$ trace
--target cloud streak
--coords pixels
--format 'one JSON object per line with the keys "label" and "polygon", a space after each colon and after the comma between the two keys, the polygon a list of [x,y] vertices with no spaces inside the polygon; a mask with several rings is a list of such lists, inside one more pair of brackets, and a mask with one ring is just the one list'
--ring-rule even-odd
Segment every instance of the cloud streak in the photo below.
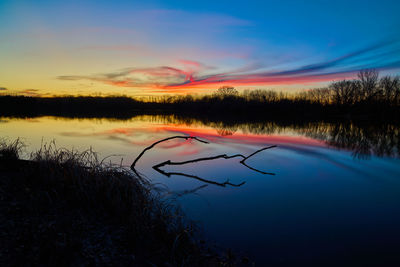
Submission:
{"label": "cloud streak", "polygon": [[[306,84],[330,81],[337,79],[352,78],[360,70],[366,68],[375,68],[379,70],[387,70],[400,68],[400,61],[396,52],[399,48],[399,42],[387,41],[371,45],[329,60],[318,62],[311,64],[280,70],[264,70],[264,65],[259,62],[251,62],[243,67],[224,72],[216,72],[217,68],[208,66],[198,61],[186,60],[178,60],[178,66],[161,66],[145,68],[127,68],[116,72],[99,74],[84,76],[59,76],[58,79],[63,80],[88,80],[100,82],[120,87],[127,87],[147,89],[151,92],[160,93],[185,93],[189,89],[206,89],[215,88],[225,84],[229,84],[235,86],[263,86],[289,84]],[[208,72],[212,71],[215,73],[205,74],[206,70]],[[374,61],[369,60],[365,60],[369,58],[374,58]]]}
{"label": "cloud streak", "polygon": [[127,68],[116,72],[91,75],[87,76],[77,75],[72,75],[58,76],[57,78],[60,80],[74,81],[79,80],[88,80],[95,81],[122,87],[134,87],[141,88],[145,87],[158,88],[162,88],[169,85],[186,82],[195,82],[194,75],[208,69],[213,69],[213,67],[207,66],[199,62],[190,60],[180,60],[179,62],[182,67],[163,66],[144,68]]}
{"label": "cloud streak", "polygon": [[18,95],[19,94],[27,96],[42,96],[42,94],[38,92],[40,91],[37,89],[26,89],[18,91]]}

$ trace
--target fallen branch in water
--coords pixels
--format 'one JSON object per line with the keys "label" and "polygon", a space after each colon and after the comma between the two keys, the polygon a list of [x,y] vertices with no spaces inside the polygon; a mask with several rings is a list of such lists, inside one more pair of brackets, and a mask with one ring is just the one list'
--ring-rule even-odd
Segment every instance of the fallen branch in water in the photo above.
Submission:
{"label": "fallen branch in water", "polygon": [[213,184],[219,186],[226,187],[224,186],[229,185],[235,187],[239,187],[246,183],[244,182],[243,182],[239,184],[234,184],[229,182],[229,179],[222,183],[217,182],[203,178],[202,178],[198,176],[188,174],[177,172],[166,172],[160,169],[155,168],[153,167],[155,170],[164,175],[168,177],[169,177],[172,175],[182,176],[195,179],[206,183]]}
{"label": "fallen branch in water", "polygon": [[246,157],[240,154],[237,154],[243,157],[244,159],[240,162],[243,163],[248,159],[258,153],[268,149],[277,147],[276,145],[272,145],[274,146],[265,147],[258,150]]}
{"label": "fallen branch in water", "polygon": [[240,161],[241,164],[252,170],[263,174],[274,175],[276,174],[274,173],[269,173],[261,171],[250,166],[245,163],[246,160],[258,153],[268,149],[276,147],[276,145],[271,146],[267,147],[258,150],[248,156],[243,158],[244,159]]}
{"label": "fallen branch in water", "polygon": [[[272,146],[271,146],[260,149],[256,151],[248,156],[247,157],[241,154],[237,154],[230,156],[223,154],[215,156],[209,157],[198,158],[196,159],[179,162],[173,162],[169,160],[166,161],[153,166],[153,169],[165,175],[167,174],[159,168],[168,165],[185,165],[185,164],[198,162],[211,160],[220,159],[218,158],[229,159],[239,157],[243,158],[239,163],[252,170],[263,174],[271,175],[275,175],[275,173],[271,173],[262,171],[252,167],[246,164],[245,161],[256,154],[267,149],[273,148],[277,146],[276,145]],[[171,175],[166,175],[169,176]]]}
{"label": "fallen branch in water", "polygon": [[208,144],[208,142],[200,139],[196,137],[192,136],[172,136],[158,141],[147,147],[140,153],[134,161],[131,166],[131,168],[134,172],[136,174],[139,176],[140,176],[138,172],[136,171],[135,166],[138,161],[143,155],[145,152],[151,149],[156,145],[160,143],[174,139],[184,139],[186,140],[193,139],[202,143]]}
{"label": "fallen branch in water", "polygon": [[[271,173],[262,171],[248,165],[244,162],[251,157],[264,150],[276,147],[274,144],[273,146],[265,147],[254,152],[247,157],[241,154],[237,154],[230,156],[224,154],[215,156],[199,158],[180,162],[173,162],[169,160],[163,162],[153,166],[153,169],[163,175],[169,177],[172,175],[184,176],[190,178],[196,179],[203,182],[216,185],[225,187],[227,185],[239,187],[246,183],[244,182],[237,184],[230,183],[228,179],[225,182],[221,183],[210,180],[193,175],[177,172],[167,172],[162,170],[161,167],[168,165],[183,165],[198,162],[218,159],[221,158],[225,159],[229,159],[237,157],[241,157],[242,159],[239,163],[252,170],[259,173],[266,175],[275,175],[275,173]],[[186,140],[193,139],[202,143],[208,144],[208,142],[193,136],[173,136],[158,141],[147,147],[141,152],[131,165],[131,168],[140,178],[141,176],[135,168],[137,161],[143,156],[145,152],[151,149],[156,145],[160,143],[174,139],[184,139]]]}
{"label": "fallen branch in water", "polygon": [[176,197],[180,197],[190,194],[197,194],[197,190],[198,192],[199,190],[208,186],[209,185],[205,184],[200,186],[199,186],[193,189],[180,191],[178,192],[172,192],[170,193],[176,196]]}

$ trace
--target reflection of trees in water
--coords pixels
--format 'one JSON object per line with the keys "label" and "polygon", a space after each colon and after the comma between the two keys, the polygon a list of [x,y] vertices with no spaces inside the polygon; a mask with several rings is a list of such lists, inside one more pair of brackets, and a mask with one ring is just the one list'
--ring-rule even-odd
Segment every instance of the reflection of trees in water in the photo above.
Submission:
{"label": "reflection of trees in water", "polygon": [[217,133],[221,136],[228,136],[232,135],[237,131],[238,127],[235,125],[233,126],[228,126],[216,127],[216,129]]}
{"label": "reflection of trees in water", "polygon": [[265,134],[280,133],[287,131],[292,131],[316,139],[325,141],[329,145],[338,148],[352,150],[355,157],[360,158],[367,158],[372,155],[381,156],[399,157],[400,145],[400,141],[399,127],[395,125],[357,125],[353,123],[347,122],[329,123],[319,122],[317,123],[296,124],[288,125],[281,125],[278,123],[267,123],[268,126],[260,128],[260,125],[248,125],[244,128],[251,133],[261,134],[265,128],[266,129]]}
{"label": "reflection of trees in water", "polygon": [[329,145],[338,148],[352,150],[354,157],[367,159],[372,155],[381,156],[399,157],[400,145],[399,138],[400,138],[398,126],[385,124],[379,125],[358,125],[348,122],[343,122],[339,123],[315,123],[297,131],[300,133],[313,138],[323,140]]}
{"label": "reflection of trees in water", "polygon": [[380,156],[392,156],[399,157],[399,137],[400,139],[399,128],[393,125],[380,125],[380,128],[371,126],[361,127],[357,127],[351,124],[334,125],[330,139],[328,139],[328,143],[339,148],[347,148],[353,150],[355,156],[360,158],[367,157],[373,154]]}
{"label": "reflection of trees in water", "polygon": [[184,117],[170,116],[160,116],[156,118],[165,123],[177,123],[190,126],[194,125],[211,127],[215,129],[219,135],[230,135],[239,130],[246,134],[247,133],[261,135],[280,134],[292,132],[316,139],[325,141],[329,145],[336,148],[352,150],[355,157],[360,158],[367,158],[372,155],[398,157],[400,156],[400,127],[392,124],[381,124],[375,125],[369,124],[358,124],[350,122],[294,122],[280,121],[258,122],[245,123],[225,122],[217,122]]}

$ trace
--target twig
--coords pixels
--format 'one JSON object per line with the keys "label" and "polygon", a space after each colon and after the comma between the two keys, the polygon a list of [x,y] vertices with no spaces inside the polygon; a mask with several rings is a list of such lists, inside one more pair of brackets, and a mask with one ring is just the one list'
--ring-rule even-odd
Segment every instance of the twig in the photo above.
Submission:
{"label": "twig", "polygon": [[258,153],[265,150],[276,147],[278,146],[274,145],[272,146],[266,147],[258,150],[246,157],[244,157],[244,159],[239,163],[243,163],[242,164],[248,159]]}
{"label": "twig", "polygon": [[271,173],[262,171],[252,167],[248,165],[242,161],[240,163],[246,167],[256,172],[258,172],[262,174],[269,175],[275,175],[275,173]]}

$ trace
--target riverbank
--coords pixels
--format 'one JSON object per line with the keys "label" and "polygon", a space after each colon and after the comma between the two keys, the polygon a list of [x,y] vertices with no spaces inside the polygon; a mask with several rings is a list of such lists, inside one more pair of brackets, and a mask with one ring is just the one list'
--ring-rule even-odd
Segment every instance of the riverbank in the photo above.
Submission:
{"label": "riverbank", "polygon": [[346,121],[351,120],[376,122],[381,121],[398,123],[400,119],[400,101],[386,101],[385,99],[367,100],[351,103],[338,103],[328,100],[322,102],[300,96],[292,97],[267,97],[271,91],[260,91],[260,95],[240,95],[228,96],[212,95],[195,98],[191,96],[180,96],[161,98],[156,101],[148,102],[123,96],[119,97],[36,97],[0,95],[0,116],[17,117],[27,117],[54,116],[74,118],[96,118],[127,119],[142,115],[172,115],[182,117],[194,117],[204,120],[244,121],[279,120],[312,121],[318,120],[335,121]]}
{"label": "riverbank", "polygon": [[90,149],[81,153],[55,148],[55,145],[49,145],[32,154],[30,160],[22,160],[19,155],[23,145],[18,140],[12,143],[0,144],[0,239],[0,266],[24,266],[28,265],[59,266],[228,266],[235,265],[231,255],[223,256],[213,251],[203,242],[195,238],[196,226],[189,222],[174,203],[168,203],[155,193],[150,182],[136,176],[119,166],[104,165]]}

